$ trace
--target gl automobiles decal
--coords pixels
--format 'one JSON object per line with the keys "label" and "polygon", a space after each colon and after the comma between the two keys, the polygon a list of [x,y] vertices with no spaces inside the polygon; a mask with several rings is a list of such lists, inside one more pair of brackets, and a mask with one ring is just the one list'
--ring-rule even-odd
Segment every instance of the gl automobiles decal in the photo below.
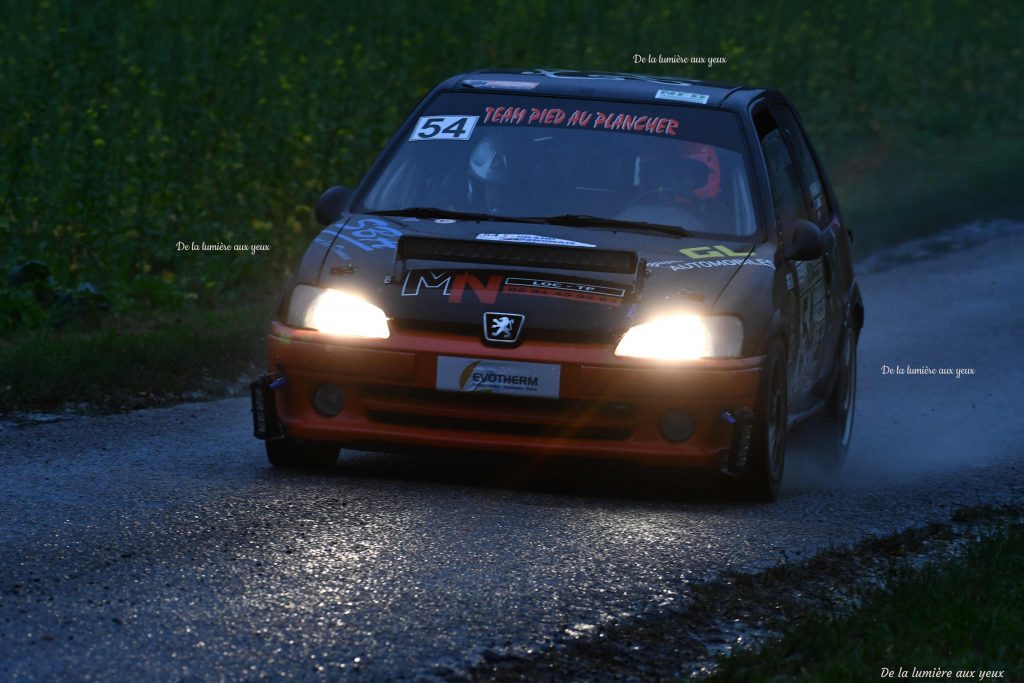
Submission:
{"label": "gl automobiles decal", "polygon": [[747,249],[747,251],[734,251],[723,245],[716,245],[714,246],[706,246],[683,248],[679,250],[679,252],[693,259],[697,259],[719,257],[746,257],[753,249]]}
{"label": "gl automobiles decal", "polygon": [[669,261],[651,262],[647,264],[649,268],[668,268],[674,271],[711,268],[730,266],[751,265],[767,267],[774,270],[775,266],[771,259],[755,258],[746,259],[740,258],[733,259],[721,259],[713,261]]}
{"label": "gl automobiles decal", "polygon": [[[668,268],[675,271],[732,266],[749,265],[761,266],[775,269],[775,264],[771,259],[759,258],[748,258],[752,250],[742,251],[735,251],[724,245],[715,245],[683,248],[678,251],[692,260],[669,260],[650,262],[646,265],[651,268]],[[705,261],[701,259],[717,259],[713,261]]]}

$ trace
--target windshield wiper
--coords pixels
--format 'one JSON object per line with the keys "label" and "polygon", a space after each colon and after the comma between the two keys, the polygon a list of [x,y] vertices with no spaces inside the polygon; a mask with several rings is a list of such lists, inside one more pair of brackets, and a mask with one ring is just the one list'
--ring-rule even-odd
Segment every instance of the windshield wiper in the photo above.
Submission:
{"label": "windshield wiper", "polygon": [[530,218],[512,217],[503,216],[480,212],[467,212],[443,209],[435,207],[410,207],[406,208],[378,210],[365,212],[370,215],[404,216],[420,218],[448,218],[460,220],[510,222],[541,223],[545,221]]}
{"label": "windshield wiper", "polygon": [[565,214],[553,216],[521,217],[504,216],[480,212],[468,212],[443,209],[435,207],[408,207],[406,208],[378,210],[365,212],[369,215],[405,216],[420,218],[449,218],[459,220],[508,222],[560,225],[575,227],[597,227],[620,228],[645,231],[655,231],[677,236],[692,236],[682,227],[663,224],[618,219],[582,214]]}
{"label": "windshield wiper", "polygon": [[610,218],[583,214],[564,214],[547,217],[535,217],[528,220],[550,224],[577,227],[597,227],[620,228],[645,231],[655,231],[677,236],[693,236],[688,231],[679,226]]}

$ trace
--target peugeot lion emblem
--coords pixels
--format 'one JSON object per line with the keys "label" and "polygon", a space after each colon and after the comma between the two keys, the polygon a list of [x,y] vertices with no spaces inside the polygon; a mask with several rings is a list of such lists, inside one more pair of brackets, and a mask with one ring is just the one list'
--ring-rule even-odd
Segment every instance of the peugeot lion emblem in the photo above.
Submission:
{"label": "peugeot lion emblem", "polygon": [[525,315],[513,313],[493,312],[486,312],[484,316],[483,325],[484,340],[489,343],[500,344],[515,344],[519,342],[525,319]]}

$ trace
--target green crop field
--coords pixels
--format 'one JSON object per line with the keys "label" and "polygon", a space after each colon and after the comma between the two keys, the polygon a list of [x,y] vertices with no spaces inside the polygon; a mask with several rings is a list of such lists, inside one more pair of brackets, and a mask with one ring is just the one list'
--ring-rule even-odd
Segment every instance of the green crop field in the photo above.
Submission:
{"label": "green crop field", "polygon": [[[1024,7],[1016,1],[895,3],[873,0],[763,4],[654,2],[641,5],[496,0],[483,6],[457,2],[266,2],[3,0],[0,23],[0,270],[10,275],[0,286],[0,334],[22,338],[28,330],[54,330],[195,308],[210,310],[269,300],[316,231],[311,205],[326,186],[355,185],[406,113],[433,84],[451,74],[476,68],[540,66],[657,73],[778,87],[795,101],[834,178],[861,250],[942,227],[954,220],[1019,213],[1018,180],[1024,167],[1024,108],[1019,107]],[[176,243],[268,244],[269,252],[179,252]],[[638,64],[634,55],[715,59],[715,64]],[[29,260],[42,262],[9,272]]]}

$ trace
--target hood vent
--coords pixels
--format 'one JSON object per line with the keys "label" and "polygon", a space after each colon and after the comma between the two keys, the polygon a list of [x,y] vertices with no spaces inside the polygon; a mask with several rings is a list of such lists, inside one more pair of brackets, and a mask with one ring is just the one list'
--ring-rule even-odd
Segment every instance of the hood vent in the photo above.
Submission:
{"label": "hood vent", "polygon": [[496,242],[471,241],[402,236],[399,241],[396,256],[396,273],[401,271],[401,261],[420,260],[466,264],[481,264],[531,268],[584,271],[636,275],[638,266],[638,255],[633,252],[603,250],[599,249]]}

